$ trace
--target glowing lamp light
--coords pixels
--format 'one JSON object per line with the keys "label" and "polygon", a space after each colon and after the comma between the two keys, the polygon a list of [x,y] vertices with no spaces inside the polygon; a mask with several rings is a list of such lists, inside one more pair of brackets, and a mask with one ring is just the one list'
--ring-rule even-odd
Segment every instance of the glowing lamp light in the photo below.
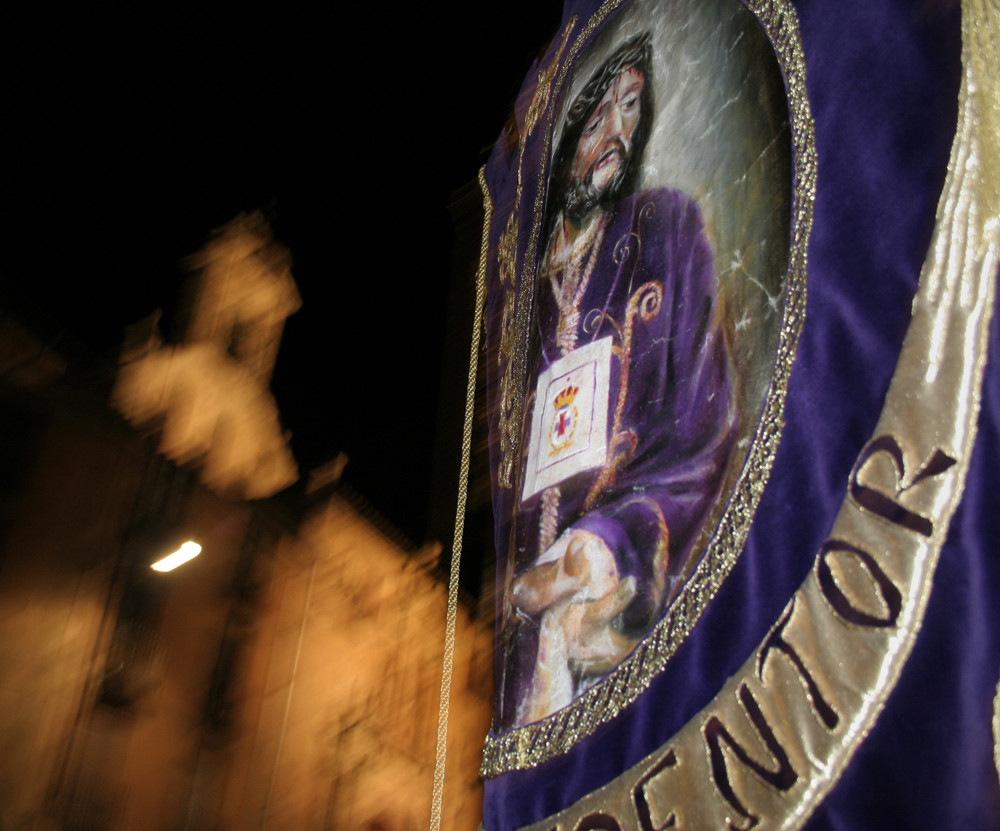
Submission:
{"label": "glowing lamp light", "polygon": [[151,569],[161,572],[168,572],[196,557],[202,551],[202,546],[192,541],[189,541],[182,544],[179,549],[156,562],[151,565]]}

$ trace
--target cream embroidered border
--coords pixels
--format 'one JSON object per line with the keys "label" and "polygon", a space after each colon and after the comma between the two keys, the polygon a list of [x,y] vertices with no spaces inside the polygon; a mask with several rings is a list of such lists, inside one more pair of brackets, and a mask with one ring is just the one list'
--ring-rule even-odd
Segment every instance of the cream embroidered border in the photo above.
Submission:
{"label": "cream embroidered border", "polygon": [[[618,778],[557,815],[530,827],[539,831],[562,831],[582,827],[691,828],[798,829],[838,779],[879,715],[909,655],[921,623],[940,551],[962,493],[974,442],[1000,254],[1000,61],[998,50],[1000,18],[987,0],[964,0],[963,5],[963,88],[960,94],[958,127],[931,246],[921,275],[911,322],[875,433],[857,460],[841,511],[808,576],[766,638],[711,703],[664,746]],[[603,826],[579,824],[587,818],[602,817]]]}
{"label": "cream embroidered border", "polygon": [[[511,770],[533,767],[565,751],[615,716],[645,689],[685,639],[738,558],[772,466],[780,435],[787,384],[805,311],[806,257],[816,186],[816,158],[813,127],[805,86],[805,66],[797,20],[788,0],[746,0],[745,5],[755,15],[773,48],[787,84],[794,162],[792,227],[784,313],[772,382],[749,454],[730,501],[700,563],[667,613],[633,653],[607,677],[566,708],[537,723],[487,738],[480,773],[489,779]],[[551,101],[555,100],[580,49],[600,23],[625,0],[607,0],[581,31],[558,75]],[[531,281],[523,280],[517,306],[516,326],[519,338],[513,354],[524,356],[530,305]],[[534,221],[525,262],[534,262],[542,218],[543,189],[537,190]],[[550,115],[544,140],[543,160],[548,158],[554,120]],[[516,378],[523,379],[525,367],[518,364]],[[545,177],[544,160],[539,177]]]}

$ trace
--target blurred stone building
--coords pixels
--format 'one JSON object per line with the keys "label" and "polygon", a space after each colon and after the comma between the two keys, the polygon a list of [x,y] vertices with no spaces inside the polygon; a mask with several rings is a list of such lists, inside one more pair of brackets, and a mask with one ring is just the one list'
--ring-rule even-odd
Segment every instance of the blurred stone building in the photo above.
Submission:
{"label": "blurred stone building", "polygon": [[[0,660],[0,828],[128,831],[166,829],[413,829],[427,827],[430,805],[447,589],[434,571],[440,546],[414,547],[337,481],[336,465],[310,487],[287,487],[296,476],[267,387],[283,320],[299,303],[287,264],[261,225],[245,219],[216,238],[219,245],[235,245],[266,303],[232,292],[243,284],[223,269],[200,285],[186,341],[167,347],[149,330],[133,332],[118,373],[72,349],[59,355],[12,315],[0,314]],[[491,634],[462,605],[459,614],[443,827],[474,830],[480,818],[479,752],[489,721]],[[149,564],[189,538],[202,544],[202,555],[170,573],[153,572]],[[212,248],[200,264],[202,277],[213,271]]]}

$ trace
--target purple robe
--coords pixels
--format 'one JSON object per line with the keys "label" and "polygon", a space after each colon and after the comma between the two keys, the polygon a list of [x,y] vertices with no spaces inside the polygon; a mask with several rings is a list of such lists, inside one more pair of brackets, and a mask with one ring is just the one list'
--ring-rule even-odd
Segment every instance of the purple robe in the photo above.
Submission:
{"label": "purple robe", "polygon": [[[705,519],[716,501],[735,431],[726,342],[716,320],[716,296],[712,254],[695,200],[679,192],[664,189],[639,192],[624,198],[610,212],[593,271],[579,304],[578,348],[611,334],[616,349],[629,349],[629,370],[617,434],[613,437],[613,416],[622,380],[622,358],[611,360],[608,428],[609,460],[615,473],[594,469],[561,481],[556,537],[569,530],[587,531],[601,538],[615,556],[620,578],[635,576],[638,592],[615,625],[623,634],[636,639],[649,630],[673,594]],[[499,726],[508,728],[531,675],[537,649],[537,625],[506,609],[508,624],[501,640],[501,659],[506,658]],[[559,313],[547,275],[540,276],[529,358],[529,390],[543,371],[563,354],[556,342]],[[542,496],[541,492],[520,503],[516,517],[515,577],[530,568],[540,554],[539,530]],[[659,303],[646,299],[647,316],[635,314],[630,338],[626,322],[628,303],[641,304],[651,282],[663,289]],[[669,533],[669,561],[655,557],[664,524]],[[592,494],[597,477],[603,477],[596,500]]]}

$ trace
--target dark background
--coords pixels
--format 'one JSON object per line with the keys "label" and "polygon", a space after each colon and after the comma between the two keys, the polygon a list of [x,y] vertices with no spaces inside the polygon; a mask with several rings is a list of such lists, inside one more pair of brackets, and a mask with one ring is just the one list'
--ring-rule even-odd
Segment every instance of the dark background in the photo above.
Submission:
{"label": "dark background", "polygon": [[[351,459],[343,478],[414,541],[441,535],[440,521],[428,520],[432,470],[443,468],[434,455],[449,283],[469,269],[453,266],[456,223],[448,204],[476,175],[509,114],[521,80],[559,23],[559,3],[522,1],[500,7],[456,2],[428,7],[371,6],[324,10],[235,8],[191,11],[120,6],[19,9],[4,26],[5,130],[10,139],[3,186],[8,215],[1,300],[19,316],[33,321],[53,343],[74,341],[114,363],[125,326],[161,308],[163,334],[172,337],[185,256],[199,250],[211,232],[242,211],[264,208],[278,240],[290,249],[303,307],[287,323],[271,387],[303,473],[344,451]],[[444,389],[444,406],[462,408],[465,381],[458,390]],[[439,455],[460,450],[439,440]]]}

